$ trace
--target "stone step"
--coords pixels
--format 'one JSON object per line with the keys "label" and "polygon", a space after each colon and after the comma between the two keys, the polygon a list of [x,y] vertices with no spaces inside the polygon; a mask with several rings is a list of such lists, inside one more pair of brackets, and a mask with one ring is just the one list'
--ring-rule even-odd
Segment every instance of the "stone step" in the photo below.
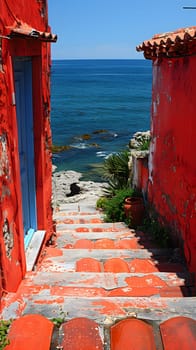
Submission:
{"label": "stone step", "polygon": [[107,291],[113,290],[119,288],[137,288],[156,287],[161,288],[166,286],[170,287],[185,286],[194,286],[194,279],[192,273],[168,273],[164,272],[142,273],[121,273],[105,272],[101,273],[91,272],[71,272],[73,273],[65,272],[40,272],[38,275],[32,276],[31,282],[32,280],[33,285],[43,285],[63,287],[80,287],[89,289],[90,288],[101,288]]}
{"label": "stone step", "polygon": [[77,203],[79,202],[68,203],[64,203],[57,207],[55,211],[55,214],[61,212],[67,213],[69,216],[69,213],[73,213],[73,215],[77,214],[78,212],[79,214],[82,213],[83,215],[96,214],[100,211],[98,211],[96,210],[95,201],[90,202],[89,200],[87,203],[83,202]]}
{"label": "stone step", "polygon": [[54,218],[57,222],[61,222],[66,221],[66,223],[68,223],[72,224],[73,222],[78,223],[80,223],[80,220],[85,220],[85,221],[90,223],[91,220],[98,220],[96,221],[102,220],[103,223],[103,218],[104,218],[103,214],[99,213],[95,214],[94,213],[90,214],[85,214],[78,212],[80,213],[73,213],[57,212],[54,217]]}
{"label": "stone step", "polygon": [[[187,272],[183,263],[174,263],[170,261],[174,254],[172,249],[156,248],[151,239],[145,233],[128,228],[124,223],[104,223],[102,213],[96,211],[91,203],[85,204],[69,203],[60,208],[55,214],[56,226],[57,231],[56,236],[55,246],[50,246],[45,248],[34,272],[27,273],[17,292],[8,295],[4,305],[2,317],[6,319],[15,318],[23,314],[40,314],[48,318],[59,318],[64,320],[63,330],[66,334],[62,346],[67,347],[70,342],[69,338],[76,329],[82,328],[81,323],[82,318],[86,318],[84,323],[89,330],[90,334],[100,332],[102,341],[108,329],[111,329],[111,338],[108,344],[104,343],[104,349],[110,350],[113,341],[117,345],[118,332],[115,322],[127,319],[126,327],[130,321],[140,319],[144,322],[161,322],[180,315],[191,317],[196,320],[196,310],[194,306],[196,298],[192,297],[196,292],[194,285],[194,278],[192,274]],[[95,339],[91,335],[92,345]],[[124,349],[128,345],[124,342]]]}
{"label": "stone step", "polygon": [[[70,243],[74,244],[77,240],[84,239],[94,240],[98,240],[103,238],[115,240],[124,239],[135,238],[136,236],[134,232],[134,231],[129,230],[129,231],[124,232],[112,231],[114,232],[109,231],[103,232],[104,231],[98,232],[68,232],[64,233],[60,232],[57,233],[57,238],[56,242],[58,245],[58,247],[65,243]],[[139,237],[138,237],[139,240],[141,238]],[[143,238],[143,239],[146,237],[140,237]]]}
{"label": "stone step", "polygon": [[114,297],[83,297],[81,293],[80,297],[66,296],[57,293],[53,294],[43,290],[43,291],[37,294],[32,294],[26,303],[27,298],[21,299],[23,298],[18,299],[17,296],[13,296],[12,302],[3,309],[1,314],[3,319],[13,319],[17,318],[22,314],[40,314],[50,319],[55,318],[64,318],[66,321],[76,317],[86,317],[94,320],[100,324],[104,324],[108,326],[115,323],[117,321],[129,317],[136,317],[144,320],[163,321],[176,316],[182,315],[185,317],[191,317],[196,320],[195,296],[187,298],[181,297],[178,298],[174,297]]}
{"label": "stone step", "polygon": [[66,233],[67,232],[73,231],[80,232],[93,232],[110,231],[112,232],[127,231],[129,230],[127,226],[122,222],[116,223],[105,223],[104,222],[97,224],[98,223],[84,224],[75,224],[57,223],[56,226],[56,231],[62,231]]}

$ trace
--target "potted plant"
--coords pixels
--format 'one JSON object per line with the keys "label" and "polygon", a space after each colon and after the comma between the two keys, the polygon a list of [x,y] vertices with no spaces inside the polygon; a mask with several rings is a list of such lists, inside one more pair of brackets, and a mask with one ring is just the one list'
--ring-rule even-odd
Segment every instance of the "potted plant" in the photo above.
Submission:
{"label": "potted plant", "polygon": [[129,197],[125,198],[124,205],[124,210],[126,218],[130,220],[130,226],[136,227],[142,224],[143,219],[145,210],[143,198],[140,196],[131,196],[133,197]]}
{"label": "potted plant", "polygon": [[108,181],[108,186],[106,189],[106,197],[103,202],[99,201],[98,206],[102,205],[102,208],[105,214],[105,221],[111,222],[124,221],[130,226],[136,227],[141,224],[144,214],[144,206],[143,199],[141,195],[138,190],[130,187],[130,171],[128,161],[129,163],[129,152],[125,150],[115,154],[111,154],[104,162],[102,169],[102,175],[104,179]]}

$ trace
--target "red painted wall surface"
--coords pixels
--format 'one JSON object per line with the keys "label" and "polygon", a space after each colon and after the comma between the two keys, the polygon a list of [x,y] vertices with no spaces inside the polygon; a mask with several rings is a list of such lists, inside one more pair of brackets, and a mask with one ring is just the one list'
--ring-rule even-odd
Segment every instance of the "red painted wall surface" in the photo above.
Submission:
{"label": "red painted wall surface", "polygon": [[196,273],[196,97],[196,55],[170,59],[164,58],[153,62],[153,85],[152,108],[152,124],[151,128],[152,136],[152,141],[150,154],[149,169],[150,182],[149,183],[149,197],[156,210],[161,216],[164,222],[171,227],[175,241],[183,244],[186,260],[190,270]]}
{"label": "red painted wall surface", "polygon": [[34,135],[37,212],[38,218],[38,229],[43,229],[47,231],[46,239],[48,239],[53,232],[52,221],[51,196],[51,150],[50,109],[50,83],[49,79],[50,67],[50,43],[42,42],[40,40],[22,38],[24,39],[14,38],[9,40],[3,37],[9,33],[8,28],[25,23],[34,28],[41,31],[49,31],[47,15],[47,1],[28,0],[28,6],[25,0],[17,1],[8,0],[0,2],[0,51],[2,58],[0,54],[0,233],[0,261],[2,280],[2,289],[10,291],[15,291],[24,275],[26,267],[25,258],[21,199],[20,176],[20,170],[18,152],[18,137],[16,113],[16,109],[12,99],[12,94],[15,90],[14,85],[12,61],[13,56],[32,56],[33,82],[33,101]]}
{"label": "red painted wall surface", "polygon": [[[1,23],[1,29],[3,22],[3,26],[11,26],[17,23],[23,22],[30,25],[31,27],[41,31],[47,31],[48,27],[47,1],[48,0],[28,0],[28,6],[26,0],[8,0],[0,2]],[[4,27],[4,31],[6,30]]]}
{"label": "red painted wall surface", "polygon": [[[147,194],[148,182],[149,175],[148,166],[148,155],[142,157],[138,155],[137,157],[137,152],[134,152],[134,156],[132,156],[132,161],[133,167],[132,172],[133,170],[132,181],[132,185],[140,190],[143,194],[146,199]],[[138,154],[142,153],[139,150]]]}

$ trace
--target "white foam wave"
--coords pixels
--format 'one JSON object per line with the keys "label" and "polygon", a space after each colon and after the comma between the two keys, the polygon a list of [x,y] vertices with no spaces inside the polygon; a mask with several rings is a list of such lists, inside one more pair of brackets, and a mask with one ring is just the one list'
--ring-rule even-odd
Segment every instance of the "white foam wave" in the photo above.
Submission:
{"label": "white foam wave", "polygon": [[78,143],[70,145],[71,147],[79,149],[84,149],[89,148],[89,145],[86,143]]}
{"label": "white foam wave", "polygon": [[106,159],[113,153],[110,153],[106,151],[100,151],[96,152],[96,154],[97,157],[101,157],[105,159]]}
{"label": "white foam wave", "polygon": [[103,157],[104,159],[107,155],[107,152],[103,151],[99,151],[97,152],[96,153],[97,158],[98,157]]}

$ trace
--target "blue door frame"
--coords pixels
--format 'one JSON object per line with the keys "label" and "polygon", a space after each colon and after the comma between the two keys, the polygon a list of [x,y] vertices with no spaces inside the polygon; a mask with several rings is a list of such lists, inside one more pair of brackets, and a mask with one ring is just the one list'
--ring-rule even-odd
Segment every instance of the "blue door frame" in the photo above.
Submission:
{"label": "blue door frame", "polygon": [[33,119],[32,92],[32,61],[30,57],[21,57],[14,60],[14,73],[15,87],[16,107],[18,130],[20,168],[20,172],[22,195],[23,221],[25,240],[25,245],[26,245],[33,233],[37,228],[37,219],[36,196],[35,176],[34,155],[34,142]]}

